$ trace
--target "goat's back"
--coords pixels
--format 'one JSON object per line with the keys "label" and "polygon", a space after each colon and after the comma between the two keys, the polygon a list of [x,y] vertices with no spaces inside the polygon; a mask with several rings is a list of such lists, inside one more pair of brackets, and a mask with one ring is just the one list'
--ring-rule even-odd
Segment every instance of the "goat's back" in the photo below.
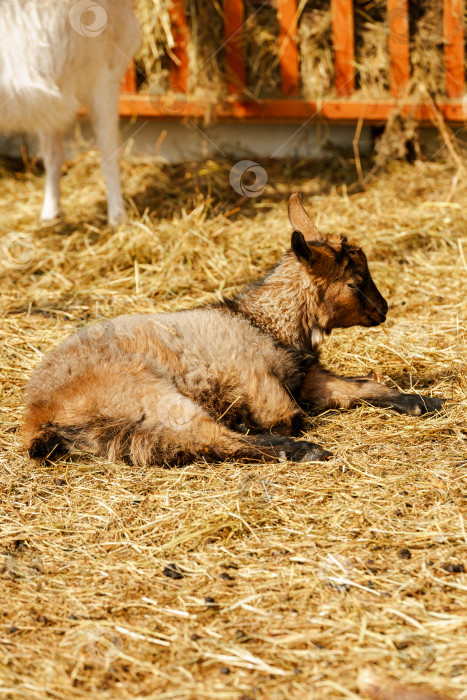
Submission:
{"label": "goat's back", "polygon": [[83,12],[87,4],[74,0],[2,0],[0,16],[0,34],[2,41],[0,48],[0,130],[4,132],[13,131],[50,131],[63,128],[71,122],[79,106],[87,103],[88,97],[97,81],[104,79],[118,82],[138,47],[140,39],[140,29],[132,8],[131,0],[101,0],[93,5],[94,11]]}
{"label": "goat's back", "polygon": [[282,382],[293,384],[298,381],[297,362],[294,352],[277,346],[273,338],[263,333],[244,318],[217,308],[198,308],[190,310],[168,313],[126,315],[90,326],[67,338],[46,355],[35,371],[28,385],[28,402],[48,400],[63,387],[102,363],[138,362],[154,374],[169,379],[185,389],[201,385],[218,386],[222,379],[228,377],[230,382],[242,385],[253,372],[269,371]]}

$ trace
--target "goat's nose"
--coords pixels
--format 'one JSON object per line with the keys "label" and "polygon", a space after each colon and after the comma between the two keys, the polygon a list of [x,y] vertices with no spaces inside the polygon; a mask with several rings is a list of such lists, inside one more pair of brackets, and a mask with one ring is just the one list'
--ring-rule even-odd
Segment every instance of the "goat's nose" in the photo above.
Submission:
{"label": "goat's nose", "polygon": [[388,311],[388,304],[387,302],[383,297],[382,302],[382,303],[380,307],[380,310],[383,315],[386,316]]}

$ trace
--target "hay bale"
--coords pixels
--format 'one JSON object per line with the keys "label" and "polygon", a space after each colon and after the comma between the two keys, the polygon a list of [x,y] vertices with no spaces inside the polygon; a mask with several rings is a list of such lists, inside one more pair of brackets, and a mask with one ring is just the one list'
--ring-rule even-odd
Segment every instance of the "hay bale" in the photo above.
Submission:
{"label": "hay bale", "polygon": [[389,30],[388,23],[387,4],[386,0],[355,0],[355,57],[357,90],[362,97],[384,98],[388,96],[389,86],[389,55],[387,41]]}
{"label": "hay bale", "polygon": [[413,95],[425,100],[428,94],[434,98],[445,95],[446,88],[443,49],[444,44],[443,29],[443,0],[409,0],[410,59],[412,72],[411,91]]}
{"label": "hay bale", "polygon": [[307,3],[301,16],[298,35],[299,41],[301,76],[303,96],[307,99],[318,99],[331,94],[333,90],[334,72],[332,41],[332,16],[329,2],[324,0]]}
{"label": "hay bale", "polygon": [[190,74],[188,92],[203,101],[208,109],[208,120],[213,106],[227,96],[227,71],[224,50],[218,50],[225,44],[224,19],[222,5],[215,0],[209,0],[202,2],[191,0],[187,5],[187,19],[190,29],[188,47]]}
{"label": "hay bale", "polygon": [[281,80],[279,66],[279,27],[275,3],[271,1],[267,3],[262,0],[245,0],[245,8],[246,18],[244,32],[245,57],[247,72],[247,90],[253,98],[279,96],[281,92]]}
{"label": "hay bale", "polygon": [[165,92],[168,88],[168,51],[174,47],[174,41],[170,19],[169,10],[170,0],[138,0],[135,4],[135,9],[142,28],[142,43],[141,48],[135,59],[138,86],[142,91],[159,88],[160,92]]}

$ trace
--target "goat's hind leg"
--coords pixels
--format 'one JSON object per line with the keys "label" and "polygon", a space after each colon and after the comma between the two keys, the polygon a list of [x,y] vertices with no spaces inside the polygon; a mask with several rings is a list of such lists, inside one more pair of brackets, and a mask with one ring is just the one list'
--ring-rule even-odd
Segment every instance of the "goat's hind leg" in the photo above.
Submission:
{"label": "goat's hind leg", "polygon": [[[254,435],[240,435],[222,425],[206,414],[203,409],[194,404],[195,409],[188,408],[189,424],[185,424],[185,417],[180,413],[174,425],[171,420],[168,424],[148,414],[143,420],[129,429],[124,422],[120,431],[115,421],[104,422],[99,428],[100,436],[98,442],[105,445],[105,455],[109,460],[122,459],[129,463],[142,466],[154,464],[181,465],[202,459],[211,462],[246,460],[258,462],[262,461],[271,462],[283,460],[294,461],[315,461],[325,459],[331,454],[315,444],[307,441],[296,441],[290,438],[268,434]],[[109,434],[109,440],[105,439],[105,434]]]}
{"label": "goat's hind leg", "polygon": [[334,408],[348,408],[362,401],[378,407],[389,408],[403,414],[419,415],[442,410],[445,399],[414,394],[404,394],[396,390],[364,377],[339,377],[326,370],[320,365],[316,364],[311,367],[305,378],[299,398],[300,404],[307,404],[319,409]]}
{"label": "goat's hind leg", "polygon": [[132,364],[111,362],[99,364],[76,376],[67,387],[45,401],[35,399],[27,405],[24,426],[25,443],[32,457],[43,458],[52,452],[55,456],[68,450],[90,452],[112,461],[121,461],[140,466],[185,464],[196,460],[221,461],[225,460],[276,461],[284,458],[296,461],[324,458],[325,453],[312,443],[295,441],[285,437],[269,435],[240,435],[213,418],[203,407],[177,391],[175,385],[142,369],[139,363]]}
{"label": "goat's hind leg", "polygon": [[60,131],[46,133],[42,131],[39,135],[40,141],[40,148],[43,159],[46,175],[45,189],[43,206],[41,214],[41,221],[45,223],[56,219],[61,215],[60,202],[60,183],[61,171],[64,159],[63,137]]}
{"label": "goat's hind leg", "polygon": [[199,459],[205,459],[209,461],[243,460],[256,461],[277,461],[281,459],[292,461],[314,461],[326,458],[330,454],[315,444],[307,441],[296,441],[291,438],[265,433],[257,435],[242,435],[235,432],[213,418],[200,406],[187,397],[177,393],[170,393],[159,398],[155,407],[155,411],[145,408],[145,417],[141,424],[137,426],[131,441],[130,454],[132,463],[163,462],[167,464],[180,464]]}

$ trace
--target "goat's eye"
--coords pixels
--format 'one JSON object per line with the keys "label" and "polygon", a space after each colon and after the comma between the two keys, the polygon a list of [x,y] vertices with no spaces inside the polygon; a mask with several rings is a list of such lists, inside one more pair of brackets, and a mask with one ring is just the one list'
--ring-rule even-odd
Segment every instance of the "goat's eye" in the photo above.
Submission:
{"label": "goat's eye", "polygon": [[347,286],[352,289],[357,289],[359,285],[354,283],[348,283]]}

